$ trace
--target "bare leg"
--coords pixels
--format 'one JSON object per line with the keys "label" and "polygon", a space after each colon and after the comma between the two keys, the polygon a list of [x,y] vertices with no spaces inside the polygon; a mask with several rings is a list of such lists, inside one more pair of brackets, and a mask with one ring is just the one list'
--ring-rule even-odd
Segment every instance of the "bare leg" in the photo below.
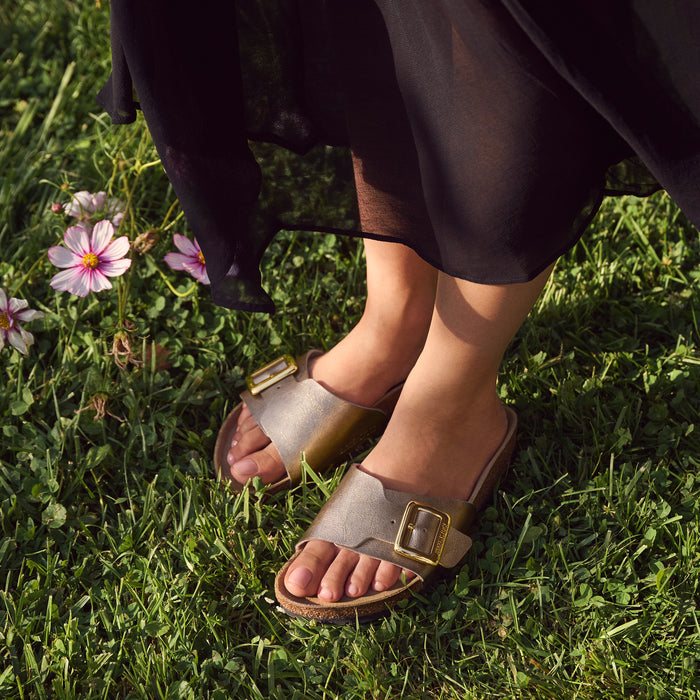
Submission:
{"label": "bare leg", "polygon": [[[355,328],[337,345],[315,361],[311,369],[312,377],[338,396],[362,405],[370,406],[380,399],[392,386],[405,379],[419,355],[425,341],[434,305],[437,271],[415,254],[411,249],[399,244],[365,240],[367,266],[367,301],[363,316]],[[266,484],[284,477],[285,471],[277,451],[258,427],[246,409],[242,413],[228,458],[231,474],[241,483],[259,475]]]}
{"label": "bare leg", "polygon": [[[549,275],[551,267],[529,283],[501,286],[479,285],[440,274],[435,308],[425,346],[409,375],[396,408],[383,437],[363,463],[363,469],[379,478],[390,488],[422,494],[467,498],[484,466],[503,440],[506,428],[504,410],[496,391],[497,374],[505,349],[533,306]],[[287,573],[285,583],[291,593],[298,596],[316,595],[328,601],[338,600],[344,595],[359,596],[371,589],[384,591],[396,582],[402,571],[396,567],[338,548],[331,544],[316,540],[308,543]]]}
{"label": "bare leg", "polygon": [[[392,52],[379,10],[373,2],[363,2],[359,10],[334,3],[330,12],[340,74],[346,99],[346,110],[362,229],[403,240],[406,232],[414,232],[406,240],[420,240],[420,233],[431,230],[431,223],[423,201],[423,191],[415,149],[410,147],[412,136],[393,68]],[[367,301],[365,311],[358,325],[336,346],[317,360],[311,369],[311,376],[340,397],[365,406],[372,405],[397,383],[405,379],[418,357],[425,341],[434,307],[437,271],[402,244],[365,240],[367,267]],[[268,484],[285,475],[277,453],[246,410],[241,417],[229,458],[233,478],[242,483],[258,475]]]}

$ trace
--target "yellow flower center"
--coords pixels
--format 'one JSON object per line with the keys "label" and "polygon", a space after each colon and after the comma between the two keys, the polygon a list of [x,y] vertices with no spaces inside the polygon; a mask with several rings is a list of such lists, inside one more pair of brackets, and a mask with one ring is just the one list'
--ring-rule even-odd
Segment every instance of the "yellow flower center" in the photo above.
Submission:
{"label": "yellow flower center", "polygon": [[88,253],[83,256],[82,261],[83,266],[90,269],[93,269],[98,266],[99,262],[98,257],[93,253]]}
{"label": "yellow flower center", "polygon": [[202,252],[200,250],[197,255],[197,257],[199,261],[202,265],[205,265],[205,260]]}
{"label": "yellow flower center", "polygon": [[10,326],[10,320],[7,313],[5,312],[0,312],[0,329],[9,330]]}

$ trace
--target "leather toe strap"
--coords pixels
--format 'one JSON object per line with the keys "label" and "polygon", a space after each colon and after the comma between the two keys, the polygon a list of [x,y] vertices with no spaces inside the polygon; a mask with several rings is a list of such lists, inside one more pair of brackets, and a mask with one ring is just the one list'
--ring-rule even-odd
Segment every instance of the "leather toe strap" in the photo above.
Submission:
{"label": "leather toe strap", "polygon": [[338,487],[299,542],[297,548],[312,539],[324,540],[365,555],[387,561],[414,572],[424,580],[438,566],[449,568],[457,565],[471,547],[472,541],[467,532],[476,515],[476,510],[472,504],[461,500],[414,495],[385,488],[379,480],[352,465]]}
{"label": "leather toe strap", "polygon": [[280,454],[292,484],[300,483],[302,468],[302,455],[315,471],[319,472],[349,456],[356,447],[377,434],[386,425],[387,415],[384,410],[363,407],[337,397],[310,377],[308,368],[309,360],[322,353],[313,349],[296,360],[281,358],[251,376],[265,388],[245,391],[241,395],[256,422],[272,442]]}

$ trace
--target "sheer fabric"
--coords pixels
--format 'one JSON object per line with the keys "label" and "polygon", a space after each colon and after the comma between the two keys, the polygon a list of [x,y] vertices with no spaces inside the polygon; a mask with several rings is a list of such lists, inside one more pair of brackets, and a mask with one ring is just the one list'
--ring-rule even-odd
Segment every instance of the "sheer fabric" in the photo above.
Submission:
{"label": "sheer fabric", "polygon": [[[195,7],[183,0],[111,0],[113,74],[98,98],[117,124],[134,120],[136,108],[142,108],[165,168],[204,254],[216,304],[252,311],[272,311],[272,303],[260,285],[259,260],[275,232],[281,228],[334,231],[396,241],[411,246],[427,261],[451,275],[483,283],[514,283],[531,279],[574,244],[606,194],[648,194],[663,186],[696,225],[700,224],[700,15],[696,0],[269,0],[199,1]],[[324,202],[307,202],[298,177],[264,179],[247,140],[267,141],[295,152],[301,179],[318,167],[329,188]],[[337,221],[352,176],[342,150],[330,157],[323,144],[351,147],[361,222]],[[265,209],[258,205],[261,188],[265,191]]]}

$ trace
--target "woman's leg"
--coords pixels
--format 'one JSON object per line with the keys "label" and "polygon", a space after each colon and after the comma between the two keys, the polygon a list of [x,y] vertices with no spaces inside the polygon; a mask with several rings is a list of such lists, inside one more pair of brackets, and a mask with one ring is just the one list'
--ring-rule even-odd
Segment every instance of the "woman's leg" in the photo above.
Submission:
{"label": "woman's leg", "polygon": [[[365,240],[367,268],[367,299],[364,312],[359,322],[341,342],[314,362],[311,368],[311,377],[342,398],[367,406],[373,405],[394,385],[404,380],[415,363],[424,344],[434,306],[437,272],[407,247],[399,244]],[[258,427],[246,409],[242,413],[228,458],[232,476],[242,484],[257,475],[267,484],[284,477],[285,471],[277,451]]]}
{"label": "woman's leg", "polygon": [[[395,74],[391,48],[381,15],[373,0],[364,0],[347,7],[342,3],[329,3],[337,65],[345,96],[346,117],[352,153],[362,230],[399,240],[419,241],[433,229],[424,202],[417,157]],[[406,378],[421,352],[430,324],[434,306],[437,271],[409,248],[400,244],[366,239],[367,299],[365,311],[358,325],[334,348],[316,360],[310,370],[314,378],[340,397],[370,407],[393,386]],[[260,476],[265,483],[276,481],[285,474],[276,450],[262,433],[246,409],[242,414],[229,458],[233,478],[242,483],[254,476]]]}
{"label": "woman's leg", "polygon": [[[389,488],[421,494],[468,498],[482,469],[503,440],[506,429],[505,413],[496,391],[496,378],[505,349],[533,306],[549,276],[551,267],[531,282],[504,286],[479,285],[440,274],[433,317],[423,350],[409,375],[394,413],[382,438],[363,463],[363,469],[377,477]],[[401,572],[397,567],[316,540],[308,543],[287,573],[285,583],[290,592],[298,596],[317,595],[326,601],[336,601],[344,595],[360,596],[370,589],[385,590],[396,582]]]}

